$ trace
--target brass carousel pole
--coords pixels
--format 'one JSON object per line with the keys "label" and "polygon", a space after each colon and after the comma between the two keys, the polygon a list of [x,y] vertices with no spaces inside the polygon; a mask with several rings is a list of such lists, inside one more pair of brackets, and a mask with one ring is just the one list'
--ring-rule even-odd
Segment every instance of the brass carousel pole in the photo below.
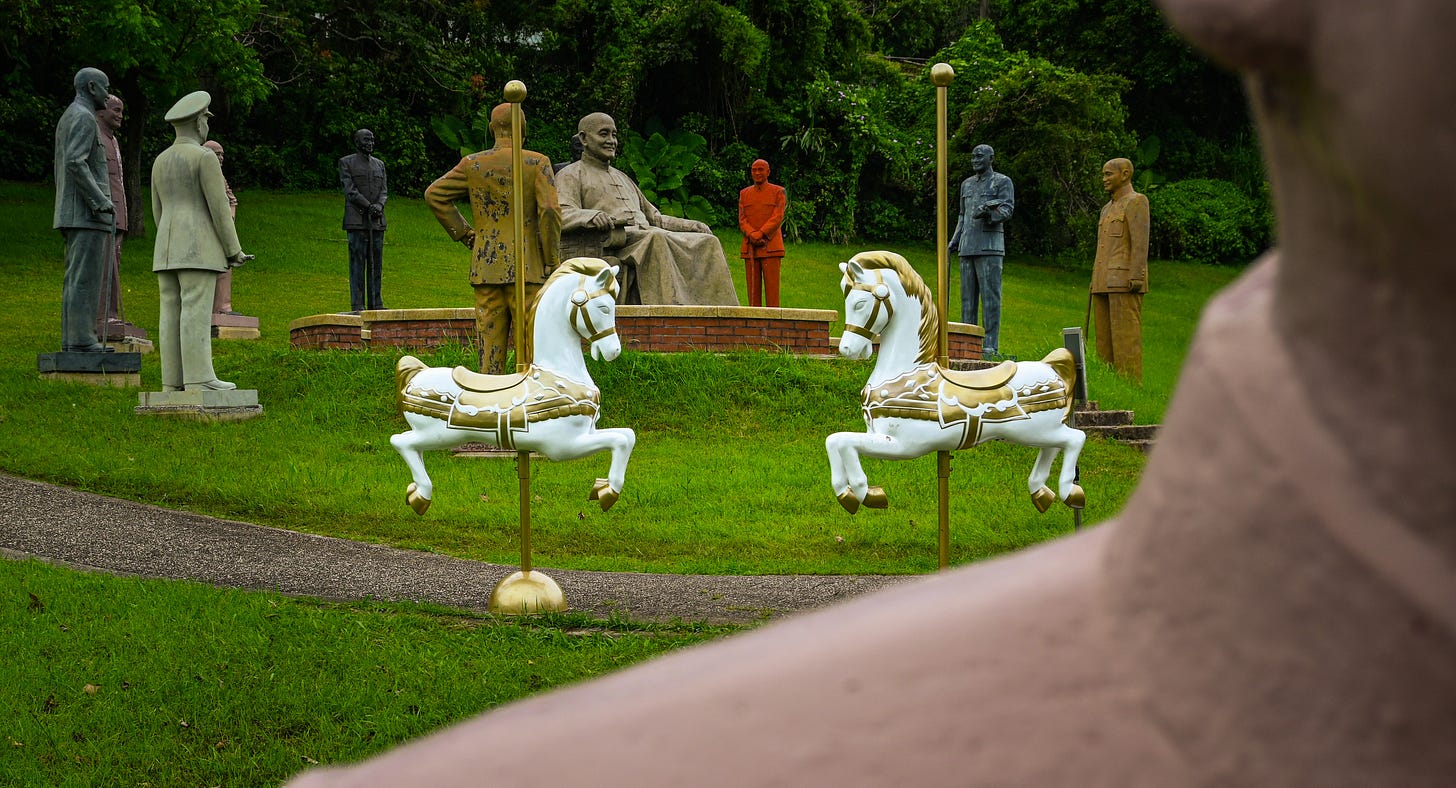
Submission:
{"label": "brass carousel pole", "polygon": [[[558,585],[543,573],[532,571],[531,554],[531,526],[530,451],[517,450],[517,466],[519,483],[521,536],[521,569],[501,582],[492,594],[489,607],[492,612],[507,614],[522,614],[567,610],[566,602]],[[526,86],[520,80],[511,80],[504,88],[504,97],[511,105],[512,220],[514,233],[515,287],[516,310],[512,323],[517,373],[526,373],[530,361],[526,354],[525,329],[526,299],[524,254],[523,157],[523,119],[521,104],[527,96]]]}
{"label": "brass carousel pole", "polygon": [[[948,170],[947,155],[947,88],[956,75],[948,63],[936,63],[930,71],[931,82],[936,88],[936,147],[938,304],[938,364],[944,369],[949,369],[948,340],[948,302],[949,282],[948,259],[948,216],[947,193]],[[939,567],[944,570],[949,564],[949,485],[951,452],[940,450],[937,454],[938,495],[938,553]]]}

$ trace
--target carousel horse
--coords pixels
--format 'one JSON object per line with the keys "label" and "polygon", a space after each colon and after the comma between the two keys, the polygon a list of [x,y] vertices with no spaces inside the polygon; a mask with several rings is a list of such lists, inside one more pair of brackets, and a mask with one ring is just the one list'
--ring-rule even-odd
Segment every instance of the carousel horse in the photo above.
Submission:
{"label": "carousel horse", "polygon": [[[993,439],[1040,448],[1028,485],[1034,505],[1043,513],[1058,499],[1075,509],[1084,507],[1084,491],[1075,483],[1076,463],[1086,434],[1067,425],[1076,370],[1071,352],[1059,347],[1040,361],[1021,362],[1005,361],[993,368],[971,371],[944,369],[935,362],[939,318],[928,288],[903,257],[888,251],[862,252],[841,266],[845,296],[845,330],[838,349],[848,359],[868,359],[874,352],[873,342],[880,342],[879,357],[862,394],[867,433],[836,432],[826,438],[833,488],[841,505],[852,514],[862,506],[884,509],[889,503],[882,488],[869,485],[860,460],[861,455],[883,459],[913,459],[933,452],[965,449]],[[1045,486],[1058,451],[1064,451],[1057,495]]]}
{"label": "carousel horse", "polygon": [[559,265],[544,284],[526,317],[526,336],[534,348],[533,362],[522,374],[484,375],[463,368],[428,367],[414,356],[404,356],[396,365],[397,405],[411,429],[390,438],[412,472],[413,481],[407,487],[406,503],[421,516],[430,506],[433,488],[420,452],[453,448],[472,440],[511,450],[537,452],[554,461],[575,459],[609,449],[612,457],[607,479],[596,479],[588,499],[597,501],[605,512],[619,497],[636,434],[629,428],[596,429],[601,395],[586,367],[580,343],[587,341],[594,359],[615,360],[622,350],[615,326],[618,269],[597,258],[572,258]]}

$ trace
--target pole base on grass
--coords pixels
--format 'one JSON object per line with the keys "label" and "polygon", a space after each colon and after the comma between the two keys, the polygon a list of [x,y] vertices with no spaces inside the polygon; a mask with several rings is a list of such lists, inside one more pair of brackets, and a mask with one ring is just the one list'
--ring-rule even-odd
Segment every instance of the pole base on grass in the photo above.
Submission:
{"label": "pole base on grass", "polygon": [[550,612],[565,612],[568,607],[562,591],[555,581],[541,572],[532,570],[525,572],[515,572],[504,579],[494,588],[489,601],[489,612],[501,615],[526,615]]}

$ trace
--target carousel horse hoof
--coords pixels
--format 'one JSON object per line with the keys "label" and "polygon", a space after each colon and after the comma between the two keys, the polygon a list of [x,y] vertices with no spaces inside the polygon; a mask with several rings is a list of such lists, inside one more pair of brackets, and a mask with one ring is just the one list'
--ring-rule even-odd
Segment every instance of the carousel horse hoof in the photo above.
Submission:
{"label": "carousel horse hoof", "polygon": [[424,515],[430,506],[432,500],[423,496],[418,493],[418,485],[412,482],[407,486],[406,497],[407,504],[419,515]]}
{"label": "carousel horse hoof", "polygon": [[1045,513],[1057,499],[1055,493],[1046,486],[1042,486],[1036,491],[1031,494],[1032,500],[1039,513]]}
{"label": "carousel horse hoof", "polygon": [[587,499],[598,501],[603,512],[609,510],[619,498],[619,493],[611,487],[609,480],[600,478],[595,480],[592,490]]}
{"label": "carousel horse hoof", "polygon": [[856,513],[860,507],[861,503],[859,499],[855,496],[850,488],[846,488],[842,493],[838,494],[837,499],[843,508],[851,514]]}
{"label": "carousel horse hoof", "polygon": [[1064,502],[1070,508],[1079,510],[1084,508],[1085,504],[1085,494],[1080,485],[1073,484],[1070,492]]}
{"label": "carousel horse hoof", "polygon": [[877,486],[872,486],[868,488],[867,493],[862,503],[864,507],[875,509],[887,509],[889,504],[887,495],[881,487]]}

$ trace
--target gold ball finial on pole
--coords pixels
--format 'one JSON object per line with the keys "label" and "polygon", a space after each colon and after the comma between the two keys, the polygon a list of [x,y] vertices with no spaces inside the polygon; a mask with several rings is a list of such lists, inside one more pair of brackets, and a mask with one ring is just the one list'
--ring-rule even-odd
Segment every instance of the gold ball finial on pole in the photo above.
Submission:
{"label": "gold ball finial on pole", "polygon": [[505,86],[503,92],[503,96],[506,101],[510,103],[520,103],[524,101],[527,95],[527,90],[525,84],[519,80],[511,80]]}
{"label": "gold ball finial on pole", "polygon": [[955,73],[952,67],[947,63],[942,62],[936,64],[931,68],[930,75],[930,80],[935,87],[947,87],[955,77]]}

